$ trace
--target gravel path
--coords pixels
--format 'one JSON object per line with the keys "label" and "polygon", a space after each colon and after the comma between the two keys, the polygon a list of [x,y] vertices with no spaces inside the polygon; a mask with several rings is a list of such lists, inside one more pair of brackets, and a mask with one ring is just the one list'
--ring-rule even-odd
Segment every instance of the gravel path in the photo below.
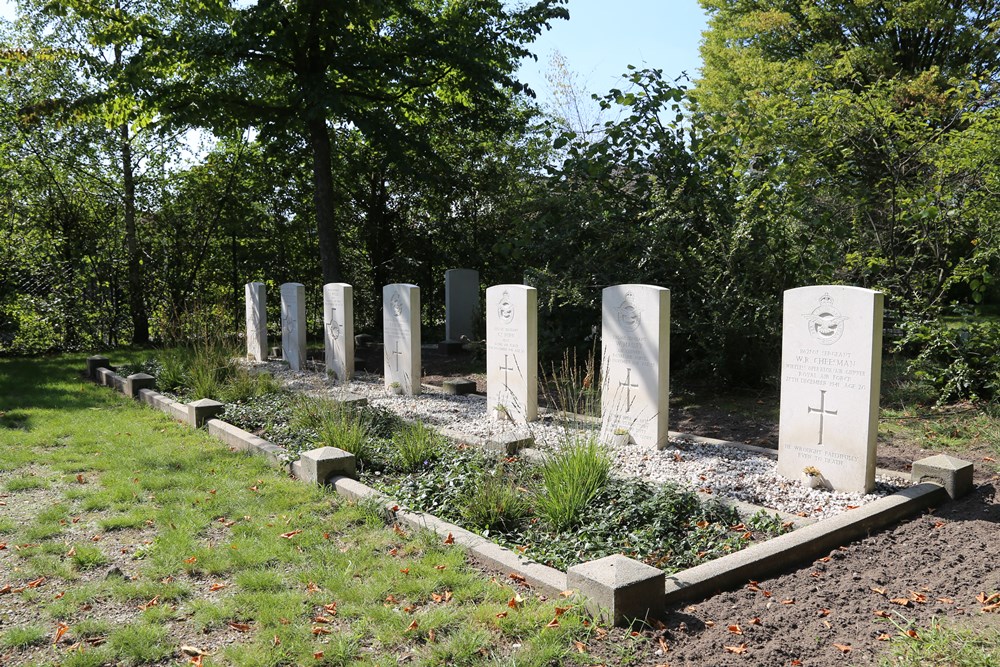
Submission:
{"label": "gravel path", "polygon": [[[701,491],[815,519],[826,518],[892,493],[907,484],[900,479],[878,476],[875,492],[868,494],[832,492],[809,488],[776,474],[776,461],[762,454],[731,446],[698,443],[681,436],[673,439],[667,448],[658,450],[632,445],[609,447],[617,474],[639,478],[658,484],[672,482]],[[597,435],[596,426],[547,415],[526,427],[494,420],[489,413],[485,397],[478,395],[457,396],[444,393],[440,388],[424,385],[422,394],[415,396],[389,395],[378,375],[360,373],[347,385],[332,383],[322,372],[292,371],[279,361],[257,366],[275,375],[291,390],[337,399],[352,394],[366,397],[371,405],[385,408],[409,420],[415,420],[485,439],[499,439],[531,435],[538,449],[553,451],[576,438]]]}

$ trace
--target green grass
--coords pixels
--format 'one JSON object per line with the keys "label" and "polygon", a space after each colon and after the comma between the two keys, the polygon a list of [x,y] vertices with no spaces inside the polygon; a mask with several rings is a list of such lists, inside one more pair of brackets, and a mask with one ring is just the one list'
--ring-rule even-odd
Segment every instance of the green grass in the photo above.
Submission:
{"label": "green grass", "polygon": [[927,628],[914,628],[915,637],[901,631],[893,637],[889,655],[882,660],[881,665],[897,667],[982,667],[1000,664],[1000,630],[995,629],[991,630],[977,631],[957,626],[948,627],[935,623]]}
{"label": "green grass", "polygon": [[7,648],[26,648],[31,646],[43,644],[47,638],[47,634],[46,630],[39,626],[33,625],[26,625],[9,629],[0,634],[0,647]]}
{"label": "green grass", "polygon": [[567,443],[563,450],[547,458],[540,467],[542,485],[535,497],[536,512],[555,530],[564,530],[572,527],[578,523],[591,500],[603,489],[609,478],[611,467],[611,459],[603,447],[595,439]]}
{"label": "green grass", "polygon": [[[176,425],[164,415],[78,377],[85,360],[82,356],[0,361],[0,401],[26,428],[0,429],[0,467],[7,485],[14,480],[32,479],[30,504],[18,504],[19,515],[0,519],[4,543],[32,546],[3,550],[0,584],[19,588],[43,576],[42,584],[4,597],[4,604],[16,604],[33,623],[3,628],[4,656],[14,664],[133,665],[177,661],[177,646],[194,641],[190,630],[228,638],[206,665],[353,664],[395,664],[404,657],[416,664],[538,664],[549,658],[560,664],[589,664],[589,656],[578,654],[571,643],[587,634],[578,609],[565,613],[560,628],[546,628],[555,604],[530,597],[516,613],[505,605],[515,591],[466,565],[464,552],[432,534],[407,531],[405,538],[383,524],[374,508],[349,503],[325,490],[296,482],[257,458],[237,455],[204,433]],[[333,635],[313,635],[314,618],[336,602]],[[89,637],[104,641],[80,653],[66,648]],[[59,643],[51,644],[59,621],[70,627]],[[113,564],[126,576],[106,576]],[[376,414],[371,427],[381,430],[383,420]],[[235,631],[230,624],[246,624],[248,632]]]}

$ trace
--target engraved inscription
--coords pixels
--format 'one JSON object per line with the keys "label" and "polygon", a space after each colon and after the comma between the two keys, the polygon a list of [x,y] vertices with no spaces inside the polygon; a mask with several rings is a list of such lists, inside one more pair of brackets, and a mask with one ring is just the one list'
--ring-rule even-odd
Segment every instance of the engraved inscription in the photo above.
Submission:
{"label": "engraved inscription", "polygon": [[824,425],[824,417],[827,415],[834,416],[838,415],[838,411],[830,410],[825,409],[825,398],[826,390],[820,390],[820,404],[819,408],[814,408],[810,406],[807,406],[807,414],[815,413],[819,413],[819,432],[817,445],[820,446],[823,444]]}

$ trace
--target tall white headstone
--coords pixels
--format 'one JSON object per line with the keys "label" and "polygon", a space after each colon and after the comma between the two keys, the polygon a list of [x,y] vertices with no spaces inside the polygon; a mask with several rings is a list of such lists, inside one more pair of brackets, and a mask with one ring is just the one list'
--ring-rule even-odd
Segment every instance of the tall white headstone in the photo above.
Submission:
{"label": "tall white headstone", "polygon": [[446,337],[446,342],[460,342],[464,337],[469,340],[473,339],[475,318],[480,311],[479,284],[479,272],[471,269],[451,269],[445,272]]}
{"label": "tall white headstone", "polygon": [[839,286],[809,286],[786,291],[784,295],[778,473],[792,479],[799,479],[806,467],[815,467],[836,491],[872,491],[874,486],[881,366],[883,294],[863,288]]}
{"label": "tall white headstone", "polygon": [[507,284],[492,286],[486,290],[487,348],[487,391],[488,409],[495,410],[502,405],[507,415],[517,423],[524,423],[536,420],[538,408],[537,390],[538,386],[537,331],[537,292],[535,288],[522,285]]}
{"label": "tall white headstone", "polygon": [[268,356],[266,318],[266,293],[265,284],[260,282],[252,282],[245,285],[247,359],[260,362],[266,361]]}
{"label": "tall white headstone", "polygon": [[604,288],[602,298],[602,439],[606,441],[617,432],[627,432],[630,441],[638,445],[666,447],[668,437],[670,291],[662,287],[638,284],[627,284]]}
{"label": "tall white headstone", "polygon": [[354,367],[354,330],[353,307],[353,287],[346,283],[328,283],[323,287],[325,359],[326,369],[339,381],[349,381],[353,375]]}
{"label": "tall white headstone", "polygon": [[282,354],[292,370],[301,370],[305,364],[306,352],[306,333],[305,300],[304,285],[297,283],[285,283],[280,286],[281,307]]}
{"label": "tall white headstone", "polygon": [[388,389],[396,382],[408,396],[419,394],[421,390],[421,352],[420,291],[418,286],[410,284],[390,284],[383,287],[384,378],[385,385]]}

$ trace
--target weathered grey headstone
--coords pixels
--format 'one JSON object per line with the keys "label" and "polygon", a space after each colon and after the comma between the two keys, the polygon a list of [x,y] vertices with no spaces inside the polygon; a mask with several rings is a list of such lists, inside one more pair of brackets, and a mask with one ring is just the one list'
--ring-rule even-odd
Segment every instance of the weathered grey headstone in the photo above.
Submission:
{"label": "weathered grey headstone", "polygon": [[535,288],[522,285],[507,284],[492,286],[486,292],[487,330],[487,406],[499,420],[508,418],[517,423],[525,423],[537,419],[537,292]]}
{"label": "weathered grey headstone", "polygon": [[451,269],[445,272],[446,339],[445,343],[459,343],[464,339],[471,340],[474,335],[474,328],[475,318],[480,311],[479,282],[479,272],[471,269]]}
{"label": "weathered grey headstone", "polygon": [[267,337],[266,302],[266,291],[264,283],[258,282],[252,282],[245,285],[246,336],[247,350],[247,356],[249,360],[261,362],[266,361],[268,349]]}
{"label": "weathered grey headstone", "polygon": [[281,307],[282,354],[292,370],[301,370],[305,364],[306,348],[305,292],[303,285],[298,283],[285,283],[280,286]]}
{"label": "weathered grey headstone", "polygon": [[327,370],[339,381],[349,381],[354,374],[354,342],[353,289],[349,283],[328,283],[323,287],[325,360]]}
{"label": "weathered grey headstone", "polygon": [[638,284],[627,284],[604,288],[602,298],[602,359],[601,363],[602,385],[602,440],[607,441],[618,433],[638,445],[664,447],[668,441],[670,291],[662,287]]}
{"label": "weathered grey headstone", "polygon": [[384,378],[385,386],[390,389],[396,382],[405,395],[418,395],[421,390],[421,350],[420,289],[414,284],[390,284],[383,287]]}
{"label": "weathered grey headstone", "polygon": [[797,288],[784,292],[778,473],[791,479],[800,479],[805,467],[815,467],[830,486],[837,491],[866,492],[874,489],[881,366],[883,294],[864,288],[828,285]]}

